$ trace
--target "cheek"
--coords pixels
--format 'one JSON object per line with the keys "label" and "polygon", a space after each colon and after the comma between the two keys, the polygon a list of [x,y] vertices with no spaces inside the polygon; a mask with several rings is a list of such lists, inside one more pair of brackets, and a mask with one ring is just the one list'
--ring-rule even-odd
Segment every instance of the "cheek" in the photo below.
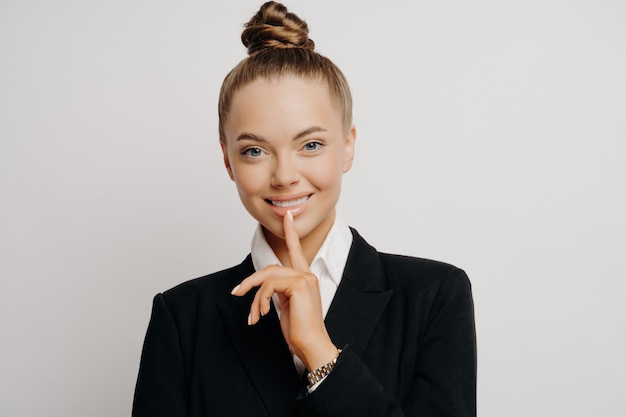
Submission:
{"label": "cheek", "polygon": [[330,189],[339,188],[341,184],[343,171],[343,161],[339,158],[334,157],[326,159],[323,163],[318,163],[313,166],[313,172],[310,177],[318,189]]}
{"label": "cheek", "polygon": [[265,175],[263,170],[257,169],[253,166],[247,165],[234,165],[233,170],[234,180],[241,197],[250,196],[255,194],[261,191],[266,183]]}

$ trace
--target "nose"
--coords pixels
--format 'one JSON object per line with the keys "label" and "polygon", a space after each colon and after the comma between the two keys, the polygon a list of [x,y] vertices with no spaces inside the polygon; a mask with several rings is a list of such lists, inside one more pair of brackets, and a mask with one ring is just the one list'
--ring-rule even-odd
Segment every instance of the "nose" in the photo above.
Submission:
{"label": "nose", "polygon": [[293,157],[289,155],[281,155],[275,158],[271,182],[271,186],[278,188],[288,188],[299,183],[300,178],[300,174],[298,170],[297,163]]}

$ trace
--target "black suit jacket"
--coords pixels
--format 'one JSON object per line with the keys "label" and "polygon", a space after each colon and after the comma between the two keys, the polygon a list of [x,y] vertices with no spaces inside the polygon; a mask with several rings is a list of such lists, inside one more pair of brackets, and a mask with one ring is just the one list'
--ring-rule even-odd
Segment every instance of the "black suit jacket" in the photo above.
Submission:
{"label": "black suit jacket", "polygon": [[305,380],[297,375],[290,352],[282,335],[275,309],[253,326],[246,325],[253,292],[241,298],[230,296],[230,290],[255,271],[249,255],[239,266],[181,284],[155,297],[152,315],[145,339],[133,407],[133,417],[234,416],[413,416],[417,417],[476,416],[476,351],[473,306],[469,281],[463,271],[447,264],[428,260],[378,253],[353,230],[354,238],[343,277],[326,317],[326,326],[333,342],[344,349],[333,371],[313,393],[307,394]]}

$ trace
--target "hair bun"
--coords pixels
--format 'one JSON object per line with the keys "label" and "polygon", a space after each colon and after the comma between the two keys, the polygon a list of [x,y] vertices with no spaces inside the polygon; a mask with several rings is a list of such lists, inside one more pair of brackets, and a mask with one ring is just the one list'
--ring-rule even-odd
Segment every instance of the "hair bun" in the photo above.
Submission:
{"label": "hair bun", "polygon": [[279,3],[273,1],[269,1],[261,6],[260,10],[245,24],[245,28],[241,37],[244,45],[248,50],[248,54],[251,55],[259,51],[271,48],[301,48],[314,50],[314,43],[308,36],[308,27],[306,23],[296,15],[289,12],[285,6]]}

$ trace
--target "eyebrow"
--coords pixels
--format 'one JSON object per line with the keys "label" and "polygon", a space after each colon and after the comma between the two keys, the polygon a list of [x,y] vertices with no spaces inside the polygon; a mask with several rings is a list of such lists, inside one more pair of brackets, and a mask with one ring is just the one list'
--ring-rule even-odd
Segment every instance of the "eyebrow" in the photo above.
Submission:
{"label": "eyebrow", "polygon": [[[327,130],[319,126],[313,126],[301,131],[294,136],[292,140],[294,141],[302,138],[314,133],[322,132],[326,132]],[[249,140],[258,142],[267,143],[268,141],[264,138],[260,136],[251,133],[245,132],[237,136],[236,141],[245,140]]]}
{"label": "eyebrow", "polygon": [[298,133],[293,139],[293,140],[297,140],[314,133],[322,132],[326,132],[326,129],[323,128],[319,126],[312,126]]}

